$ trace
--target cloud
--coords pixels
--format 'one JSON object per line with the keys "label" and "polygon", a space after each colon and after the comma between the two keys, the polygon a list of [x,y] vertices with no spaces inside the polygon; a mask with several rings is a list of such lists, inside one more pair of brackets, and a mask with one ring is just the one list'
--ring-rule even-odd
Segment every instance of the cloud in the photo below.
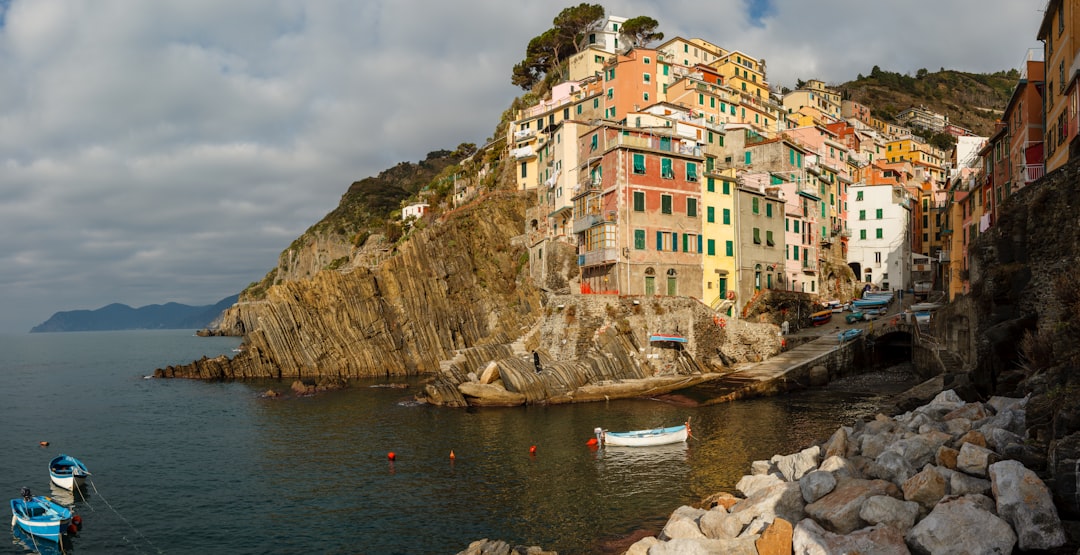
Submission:
{"label": "cloud", "polygon": [[[25,331],[60,310],[92,309],[117,301],[135,306],[172,301],[209,305],[261,278],[293,239],[334,208],[349,184],[401,162],[421,160],[427,152],[490,138],[500,115],[521,91],[510,85],[510,68],[523,57],[527,40],[549,28],[561,5],[513,0],[422,1],[182,0],[0,0],[0,307],[0,331]],[[1000,1],[913,2],[886,12],[876,4],[853,0],[721,0],[713,2],[627,0],[603,3],[609,14],[654,17],[667,37],[698,37],[766,59],[771,83],[787,85],[812,76],[838,83],[874,67],[912,73],[920,67],[992,71],[1017,66],[1033,40],[1041,14],[1028,4]]]}

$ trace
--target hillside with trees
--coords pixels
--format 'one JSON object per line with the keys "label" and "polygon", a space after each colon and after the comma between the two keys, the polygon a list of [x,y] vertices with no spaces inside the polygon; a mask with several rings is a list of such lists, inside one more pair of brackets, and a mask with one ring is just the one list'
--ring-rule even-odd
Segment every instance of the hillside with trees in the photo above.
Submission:
{"label": "hillside with trees", "polygon": [[874,116],[885,121],[893,121],[896,114],[913,106],[923,106],[930,110],[947,115],[950,123],[969,129],[977,135],[988,136],[993,134],[995,125],[1008,101],[1020,75],[1015,69],[988,74],[971,73],[944,69],[932,73],[925,69],[918,70],[914,76],[883,70],[875,65],[868,76],[859,75],[856,80],[834,86],[843,97],[865,105],[871,108]]}

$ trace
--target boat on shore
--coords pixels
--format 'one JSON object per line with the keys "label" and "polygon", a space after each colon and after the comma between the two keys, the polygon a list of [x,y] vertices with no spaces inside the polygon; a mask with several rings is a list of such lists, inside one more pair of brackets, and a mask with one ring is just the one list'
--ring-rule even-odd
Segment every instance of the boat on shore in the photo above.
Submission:
{"label": "boat on shore", "polygon": [[831,319],[833,313],[832,310],[825,310],[817,312],[810,315],[810,319],[813,325],[818,326],[828,323]]}
{"label": "boat on shore", "polygon": [[622,432],[612,432],[599,428],[595,429],[596,438],[600,445],[607,446],[617,446],[638,447],[664,445],[685,442],[691,433],[689,423],[689,419],[684,425]]}
{"label": "boat on shore", "polygon": [[61,454],[51,460],[49,464],[49,468],[50,480],[56,485],[64,489],[71,490],[82,488],[85,482],[86,478],[90,474],[85,465],[78,459],[72,456],[64,454]]}
{"label": "boat on shore", "polygon": [[49,540],[55,542],[60,542],[68,532],[71,525],[73,514],[71,510],[54,502],[50,498],[42,496],[33,496],[28,488],[22,488],[22,497],[11,499],[10,503],[13,516],[13,525],[35,538]]}
{"label": "boat on shore", "polygon": [[838,336],[838,342],[843,343],[853,340],[859,336],[862,332],[862,329],[858,328],[852,328],[839,333]]}

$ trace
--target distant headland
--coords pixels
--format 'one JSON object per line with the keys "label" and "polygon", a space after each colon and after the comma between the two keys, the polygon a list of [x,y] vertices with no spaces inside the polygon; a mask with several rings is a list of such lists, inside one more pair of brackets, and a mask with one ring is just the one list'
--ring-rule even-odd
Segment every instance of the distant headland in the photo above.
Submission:
{"label": "distant headland", "polygon": [[95,310],[77,310],[56,312],[47,320],[31,329],[30,333],[57,332],[125,330],[148,329],[199,329],[206,328],[227,308],[236,303],[239,295],[231,295],[212,305],[193,306],[172,302],[164,304],[156,304],[135,308],[119,303],[113,303]]}

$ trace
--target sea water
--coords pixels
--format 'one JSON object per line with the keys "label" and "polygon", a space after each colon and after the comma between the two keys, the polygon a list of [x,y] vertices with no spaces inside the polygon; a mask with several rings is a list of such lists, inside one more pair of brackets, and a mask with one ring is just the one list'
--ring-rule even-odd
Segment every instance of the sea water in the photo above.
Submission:
{"label": "sea water", "polygon": [[[289,384],[271,381],[229,382],[147,379],[155,368],[233,352],[239,339],[195,337],[192,330],[0,335],[0,501],[17,496],[22,486],[73,505],[85,524],[69,547],[73,553],[254,553],[457,553],[479,538],[502,539],[513,545],[538,545],[567,554],[602,553],[621,548],[631,535],[657,534],[673,509],[734,486],[753,460],[795,452],[829,436],[837,427],[872,414],[884,395],[911,385],[907,372],[881,372],[790,396],[699,407],[645,399],[571,405],[478,409],[439,408],[412,402],[421,380],[393,380],[409,388],[384,387],[387,381],[357,381],[351,389],[306,397],[263,398],[266,390],[287,391]],[[596,427],[624,430],[676,425],[691,418],[693,438],[683,445],[595,450],[586,445]],[[92,471],[86,494],[73,496],[49,486],[47,462],[60,452],[79,457]],[[14,532],[0,553],[23,553],[36,547]]]}

